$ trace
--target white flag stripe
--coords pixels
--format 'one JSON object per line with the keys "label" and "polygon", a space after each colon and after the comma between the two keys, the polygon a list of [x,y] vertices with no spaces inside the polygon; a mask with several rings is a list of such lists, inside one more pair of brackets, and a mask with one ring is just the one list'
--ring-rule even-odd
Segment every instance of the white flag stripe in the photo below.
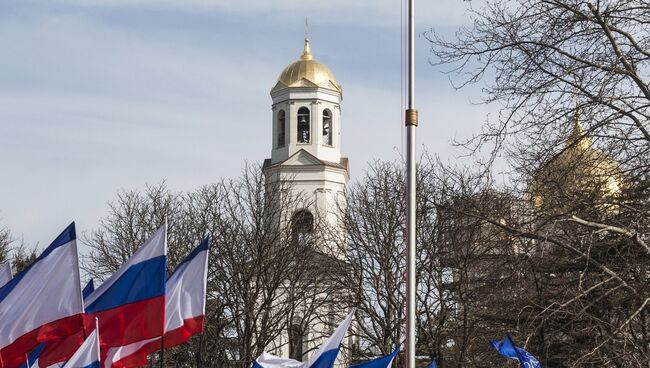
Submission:
{"label": "white flag stripe", "polygon": [[266,352],[264,352],[256,359],[256,363],[265,368],[294,368],[302,367],[306,366],[306,362],[300,362],[293,359],[279,357]]}
{"label": "white flag stripe", "polygon": [[13,275],[12,276],[11,263],[7,261],[1,264],[0,265],[0,287],[4,286],[4,285],[12,279]]}
{"label": "white flag stripe", "polygon": [[[25,273],[18,283],[0,303],[0,329],[0,347],[7,346],[23,335],[39,327],[72,315],[83,313],[80,287],[76,240],[71,241],[52,250],[47,256],[32,265],[29,271]],[[5,323],[5,321],[12,321],[12,323]]]}
{"label": "white flag stripe", "polygon": [[96,362],[99,363],[100,359],[100,352],[99,329],[95,328],[91,334],[86,339],[70,359],[65,364],[62,368],[81,368],[86,367]]}
{"label": "white flag stripe", "polygon": [[[167,225],[166,223],[156,230],[156,231],[146,242],[142,244],[129,260],[114,274],[84,300],[85,305],[90,306],[98,297],[102,295],[133,265],[151,259],[165,255],[166,251],[166,232]],[[165,246],[163,247],[156,246],[162,242],[164,242]]]}
{"label": "white flag stripe", "polygon": [[104,367],[109,368],[111,367],[113,363],[125,358],[137,352],[141,348],[145,345],[153,341],[160,340],[159,336],[151,339],[136,342],[125,346],[115,347],[110,347],[107,351],[107,355],[106,359],[104,363]]}

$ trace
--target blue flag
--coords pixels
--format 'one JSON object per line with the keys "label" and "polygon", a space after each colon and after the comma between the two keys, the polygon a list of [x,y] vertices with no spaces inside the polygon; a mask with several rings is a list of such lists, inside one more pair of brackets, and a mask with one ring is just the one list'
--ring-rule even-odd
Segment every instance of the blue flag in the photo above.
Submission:
{"label": "blue flag", "polygon": [[511,359],[518,360],[523,368],[541,368],[541,365],[537,359],[525,350],[516,346],[508,334],[502,341],[494,340],[489,343],[495,349],[502,355]]}
{"label": "blue flag", "polygon": [[392,352],[388,355],[366,362],[350,366],[350,368],[387,368],[391,366],[391,364],[395,357],[399,353],[400,349],[399,347]]}
{"label": "blue flag", "polygon": [[438,368],[437,363],[434,357],[431,357],[431,363],[426,367],[429,368]]}

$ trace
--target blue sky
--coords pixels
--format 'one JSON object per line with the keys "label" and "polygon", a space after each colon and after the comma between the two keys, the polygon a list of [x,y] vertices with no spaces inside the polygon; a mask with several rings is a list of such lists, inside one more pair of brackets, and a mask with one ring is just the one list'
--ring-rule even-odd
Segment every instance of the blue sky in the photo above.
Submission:
{"label": "blue sky", "polygon": [[[4,1],[0,5],[0,158],[2,173],[0,184],[0,223],[30,244],[45,245],[74,219],[80,232],[94,229],[119,189],[141,189],[147,184],[166,180],[172,190],[187,191],[225,177],[237,177],[245,162],[260,162],[270,154],[270,91],[282,69],[301,53],[305,16],[309,16],[312,54],[331,68],[344,89],[342,140],[344,154],[350,158],[352,179],[361,175],[370,160],[399,158],[403,111],[400,100],[400,2],[379,0],[333,1],[282,0],[221,1],[195,0],[76,0]],[[479,86],[456,92],[441,69],[429,66],[429,46],[422,36],[417,39],[417,107],[420,111],[419,146],[452,161],[463,152],[452,147],[451,140],[475,133],[488,116],[494,116],[494,107],[471,103],[480,100]],[[471,3],[460,0],[417,1],[417,33],[432,27],[448,35],[469,20],[465,10]]]}

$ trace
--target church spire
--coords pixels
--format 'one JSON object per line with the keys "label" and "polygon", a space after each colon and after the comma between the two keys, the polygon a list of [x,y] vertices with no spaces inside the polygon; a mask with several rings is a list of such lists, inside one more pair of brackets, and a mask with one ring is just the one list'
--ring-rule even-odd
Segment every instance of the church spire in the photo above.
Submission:
{"label": "church spire", "polygon": [[581,115],[580,108],[576,106],[576,109],[573,121],[573,129],[568,141],[569,145],[573,145],[577,148],[585,149],[591,146],[591,142],[589,138],[585,134],[584,129],[581,123],[580,119]]}
{"label": "church spire", "polygon": [[312,60],[313,58],[312,53],[311,55],[310,48],[308,34],[309,29],[308,26],[308,19],[309,18],[305,17],[305,28],[304,49],[300,59],[305,60]]}

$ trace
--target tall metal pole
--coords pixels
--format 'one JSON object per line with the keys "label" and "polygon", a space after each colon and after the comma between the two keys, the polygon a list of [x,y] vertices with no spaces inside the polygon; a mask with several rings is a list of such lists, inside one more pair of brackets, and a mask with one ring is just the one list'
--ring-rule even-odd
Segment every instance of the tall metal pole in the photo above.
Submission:
{"label": "tall metal pole", "polygon": [[164,333],[161,337],[160,348],[161,346],[160,355],[160,368],[164,368]]}
{"label": "tall metal pole", "polygon": [[416,344],[416,261],[416,158],[415,135],[418,122],[418,113],[414,106],[415,89],[414,84],[415,65],[414,56],[414,0],[408,0],[408,104],[405,113],[405,122],[407,133],[407,198],[407,282],[407,334],[406,338],[407,368],[415,368]]}

